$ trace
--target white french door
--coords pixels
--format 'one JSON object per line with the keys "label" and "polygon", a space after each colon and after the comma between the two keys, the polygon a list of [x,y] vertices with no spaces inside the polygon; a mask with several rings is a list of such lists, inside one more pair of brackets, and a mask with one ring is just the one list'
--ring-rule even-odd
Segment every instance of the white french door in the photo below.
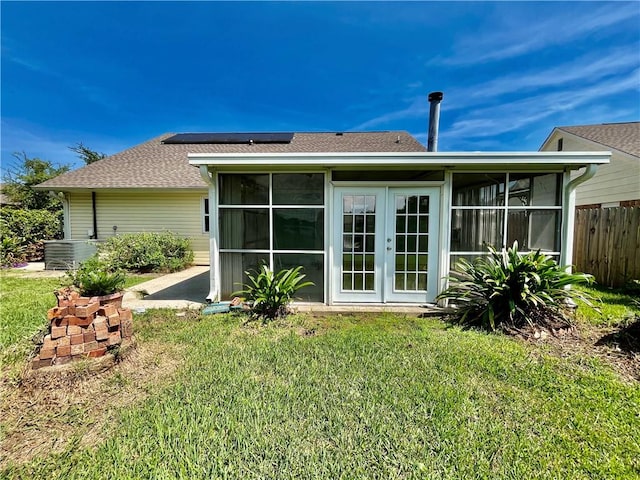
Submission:
{"label": "white french door", "polygon": [[369,302],[374,303],[403,302],[420,303],[434,300],[437,286],[439,189],[434,187],[409,187],[397,188],[375,187],[335,187],[334,192],[334,203],[335,207],[333,248],[334,254],[332,281],[333,287],[333,297],[336,302]]}

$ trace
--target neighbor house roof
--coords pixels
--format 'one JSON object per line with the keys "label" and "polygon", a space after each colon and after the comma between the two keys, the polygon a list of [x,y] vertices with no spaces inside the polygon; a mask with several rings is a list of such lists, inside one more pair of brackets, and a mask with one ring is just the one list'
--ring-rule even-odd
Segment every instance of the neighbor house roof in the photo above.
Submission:
{"label": "neighbor house roof", "polygon": [[162,142],[175,134],[167,133],[141,144],[78,169],[66,173],[42,183],[37,188],[58,190],[73,189],[154,188],[206,188],[197,168],[189,164],[187,154],[192,153],[309,153],[336,152],[423,152],[427,149],[407,132],[401,131],[371,132],[295,133],[289,143],[197,144],[166,144]]}
{"label": "neighbor house roof", "polygon": [[557,130],[567,132],[602,145],[607,148],[612,148],[640,158],[640,122],[627,122],[625,123],[610,123],[591,125],[557,127]]}

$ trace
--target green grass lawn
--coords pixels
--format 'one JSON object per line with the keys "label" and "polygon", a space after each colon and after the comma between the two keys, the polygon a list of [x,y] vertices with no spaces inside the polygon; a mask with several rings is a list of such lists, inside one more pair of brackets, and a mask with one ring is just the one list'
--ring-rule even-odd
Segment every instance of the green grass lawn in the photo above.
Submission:
{"label": "green grass lawn", "polygon": [[634,320],[636,316],[640,316],[640,298],[626,294],[619,290],[599,286],[590,288],[583,287],[579,287],[582,291],[586,291],[593,299],[591,305],[581,304],[577,312],[578,319],[595,326],[611,326],[624,324]]}
{"label": "green grass lawn", "polygon": [[[265,327],[243,326],[243,318],[231,316],[177,316],[172,311],[153,311],[135,317],[140,350],[149,345],[164,345],[173,352],[179,350],[177,370],[169,382],[156,388],[140,385],[148,394],[140,400],[110,409],[101,440],[91,447],[79,446],[92,405],[80,413],[76,434],[65,437],[57,453],[37,457],[25,464],[6,467],[0,478],[84,478],[178,478],[191,479],[228,478],[421,478],[553,479],[640,478],[640,389],[637,383],[622,382],[611,369],[596,359],[551,357],[537,347],[504,336],[451,328],[436,319],[420,319],[390,314],[327,317],[320,319],[304,316],[291,317],[284,323]],[[131,391],[133,381],[119,370],[103,380],[117,396],[117,384]],[[29,288],[49,288],[45,281]]]}

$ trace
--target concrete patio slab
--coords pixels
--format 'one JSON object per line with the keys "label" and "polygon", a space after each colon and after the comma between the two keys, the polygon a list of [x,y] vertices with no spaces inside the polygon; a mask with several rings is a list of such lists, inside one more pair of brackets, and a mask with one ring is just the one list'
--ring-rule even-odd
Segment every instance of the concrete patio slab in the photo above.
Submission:
{"label": "concrete patio slab", "polygon": [[134,310],[141,309],[162,308],[183,309],[200,308],[206,304],[206,297],[209,292],[209,266],[194,266],[185,270],[161,276],[134,286],[128,289],[123,300],[123,306]]}

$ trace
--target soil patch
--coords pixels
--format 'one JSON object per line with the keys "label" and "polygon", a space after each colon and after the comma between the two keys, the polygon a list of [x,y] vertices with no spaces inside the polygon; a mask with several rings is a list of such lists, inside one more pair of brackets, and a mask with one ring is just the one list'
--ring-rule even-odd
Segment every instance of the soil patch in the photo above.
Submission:
{"label": "soil patch", "polygon": [[2,419],[0,443],[0,471],[10,464],[22,464],[36,457],[62,451],[73,441],[84,447],[92,447],[100,443],[108,433],[108,426],[113,423],[117,408],[141,401],[153,392],[152,386],[160,387],[171,379],[182,361],[177,352],[169,350],[167,345],[145,343],[132,349],[125,358],[108,370],[101,372],[92,371],[88,363],[82,362],[75,368],[49,375],[25,375],[17,386],[4,379],[0,385],[0,415]]}
{"label": "soil patch", "polygon": [[562,358],[574,356],[595,357],[610,365],[624,382],[640,382],[640,350],[638,342],[640,330],[640,321],[625,327],[598,327],[582,324],[576,327],[554,330],[537,330],[526,335],[518,335],[522,341],[547,347],[547,352]]}

